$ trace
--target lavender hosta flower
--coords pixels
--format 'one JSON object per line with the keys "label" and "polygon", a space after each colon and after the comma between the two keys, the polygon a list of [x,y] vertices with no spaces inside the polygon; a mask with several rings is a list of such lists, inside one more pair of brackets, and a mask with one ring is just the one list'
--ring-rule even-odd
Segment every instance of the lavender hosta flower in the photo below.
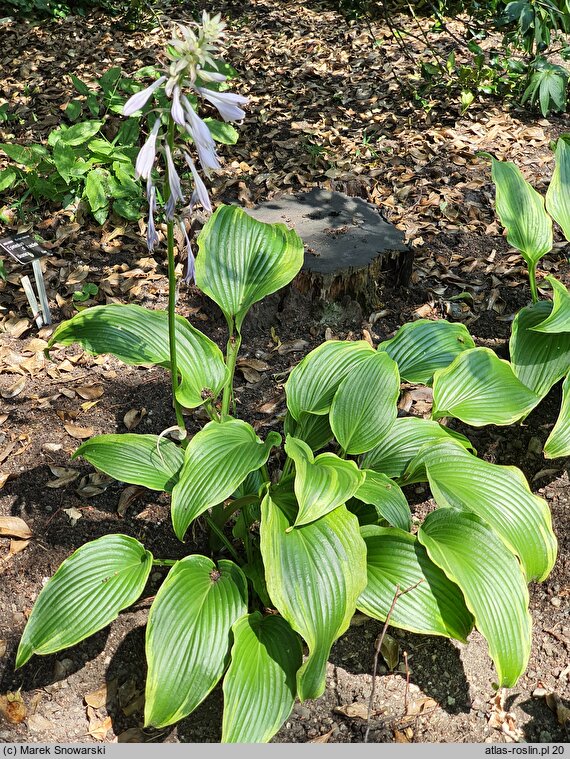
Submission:
{"label": "lavender hosta flower", "polygon": [[147,181],[147,197],[149,209],[149,214],[147,224],[147,247],[150,252],[152,252],[159,241],[158,235],[156,229],[154,219],[154,214],[156,211],[156,189],[149,177]]}
{"label": "lavender hosta flower", "polygon": [[168,144],[165,144],[164,148],[167,164],[169,189],[171,190],[165,207],[167,218],[171,220],[174,216],[175,205],[176,206],[177,201],[184,202],[184,197],[182,192],[180,179],[176,170]]}
{"label": "lavender hosta flower", "polygon": [[202,96],[216,107],[225,122],[242,120],[245,116],[245,112],[238,105],[245,105],[250,101],[245,97],[234,93],[213,91],[206,88],[199,87],[197,90]]}
{"label": "lavender hosta flower", "polygon": [[137,156],[135,167],[135,174],[136,178],[141,177],[145,179],[149,179],[156,156],[156,145],[157,137],[161,122],[159,117],[155,122],[149,136]]}
{"label": "lavender hosta flower", "polygon": [[208,71],[201,68],[196,68],[197,77],[204,82],[210,82],[221,83],[227,80],[226,76],[216,71]]}
{"label": "lavender hosta flower", "polygon": [[191,246],[190,240],[183,220],[180,220],[180,227],[185,239],[186,244],[187,256],[187,269],[186,274],[184,278],[185,282],[189,284],[194,278],[195,270],[195,258]]}
{"label": "lavender hosta flower", "polygon": [[186,125],[186,129],[194,141],[197,150],[200,164],[208,176],[210,171],[220,169],[220,164],[216,152],[215,143],[207,126],[197,114],[185,96],[181,97],[187,119]]}
{"label": "lavender hosta flower", "polygon": [[206,186],[199,174],[192,159],[188,153],[184,151],[184,156],[193,176],[194,184],[194,190],[191,201],[191,206],[198,200],[206,212],[212,213],[212,208]]}
{"label": "lavender hosta flower", "polygon": [[123,116],[130,116],[144,107],[144,106],[155,91],[166,81],[167,77],[166,76],[162,76],[148,87],[135,94],[128,99],[123,108]]}
{"label": "lavender hosta flower", "polygon": [[183,127],[185,126],[185,113],[180,101],[180,89],[178,85],[175,85],[173,89],[172,95],[172,99],[171,114],[174,122]]}

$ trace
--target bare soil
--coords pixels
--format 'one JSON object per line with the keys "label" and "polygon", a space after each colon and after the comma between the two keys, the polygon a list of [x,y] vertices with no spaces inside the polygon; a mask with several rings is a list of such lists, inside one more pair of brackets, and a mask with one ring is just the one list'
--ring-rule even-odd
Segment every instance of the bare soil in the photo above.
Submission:
{"label": "bare soil", "polygon": [[[494,219],[489,167],[474,152],[483,147],[521,164],[528,178],[543,191],[552,167],[549,141],[567,128],[567,115],[545,120],[500,104],[479,104],[461,118],[452,104],[429,115],[414,111],[401,98],[392,73],[407,76],[406,65],[380,25],[375,29],[385,46],[373,47],[366,27],[348,23],[327,5],[284,0],[277,6],[265,0],[216,5],[230,21],[230,58],[253,101],[238,145],[226,150],[225,170],[214,187],[217,202],[255,203],[277,192],[320,186],[366,197],[405,232],[417,255],[410,286],[395,289],[389,281],[379,283],[377,307],[371,315],[346,302],[317,318],[307,306],[247,321],[242,357],[265,361],[269,369],[238,374],[238,409],[263,434],[277,426],[284,411],[283,384],[291,367],[325,338],[385,340],[406,320],[422,317],[464,321],[478,343],[505,355],[512,316],[530,297],[521,259],[504,242]],[[165,731],[143,730],[144,628],[149,606],[165,572],[154,570],[140,602],[95,636],[60,654],[34,658],[21,670],[14,672],[15,648],[41,586],[77,547],[106,533],[119,532],[139,538],[158,558],[177,558],[207,547],[200,523],[187,544],[177,542],[169,521],[169,497],[142,490],[126,502],[125,485],[95,477],[91,466],[70,458],[80,441],[69,433],[70,424],[99,433],[125,432],[125,414],[140,411],[136,432],[159,433],[173,422],[168,375],[163,370],[126,367],[108,356],[95,359],[74,348],[53,351],[48,362],[35,339],[48,339],[49,329],[38,333],[30,320],[15,270],[0,290],[4,329],[0,350],[0,390],[7,394],[24,377],[21,391],[0,401],[0,515],[21,516],[34,532],[27,545],[0,537],[0,710],[0,741],[58,742],[111,741],[204,742],[220,740],[221,694],[218,688],[193,715]],[[394,671],[381,662],[370,724],[362,710],[371,694],[374,646],[382,625],[358,618],[331,652],[326,691],[320,700],[298,704],[274,741],[362,742],[368,726],[370,742],[566,742],[569,734],[544,697],[550,693],[570,705],[570,555],[568,459],[545,462],[541,450],[559,411],[559,386],[522,425],[510,428],[462,429],[486,460],[520,466],[534,490],[548,501],[560,546],[559,559],[550,579],[530,588],[534,632],[530,666],[515,688],[497,694],[493,687],[494,672],[484,640],[475,632],[467,645],[390,630],[400,653]],[[96,75],[117,61],[127,72],[153,60],[162,30],[123,31],[101,16],[35,25],[12,22],[5,29],[4,65],[8,71],[3,94],[20,115],[3,140],[42,140],[60,119],[67,86],[60,72]],[[50,250],[45,269],[56,322],[75,313],[70,297],[84,279],[100,284],[99,303],[111,298],[163,308],[168,288],[160,252],[150,260],[136,226],[114,219],[102,229],[44,205],[6,229],[32,228],[42,234]],[[223,346],[227,335],[219,313],[196,288],[181,288],[178,310]],[[570,285],[566,249],[561,243],[540,265]],[[406,489],[414,515],[420,518],[434,506],[423,486]],[[429,403],[409,389],[401,404],[403,413],[429,414]],[[95,385],[103,390],[90,406],[84,388]],[[198,414],[186,417],[190,434],[200,428]]]}

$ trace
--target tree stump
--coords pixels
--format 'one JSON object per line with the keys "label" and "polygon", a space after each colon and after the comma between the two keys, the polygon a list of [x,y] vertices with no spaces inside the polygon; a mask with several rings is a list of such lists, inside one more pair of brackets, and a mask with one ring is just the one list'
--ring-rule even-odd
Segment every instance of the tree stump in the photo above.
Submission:
{"label": "tree stump", "polygon": [[[379,306],[379,287],[381,283],[404,287],[410,279],[414,253],[405,245],[403,233],[384,220],[376,206],[358,197],[350,197],[341,193],[316,188],[307,193],[283,196],[263,203],[246,212],[260,221],[271,223],[280,222],[295,230],[304,242],[305,256],[303,268],[280,298],[277,311],[287,310],[287,299],[298,305],[299,300],[310,305],[314,315],[325,312],[335,303],[354,317],[354,305],[366,315]],[[263,318],[263,314],[258,311],[256,318]]]}

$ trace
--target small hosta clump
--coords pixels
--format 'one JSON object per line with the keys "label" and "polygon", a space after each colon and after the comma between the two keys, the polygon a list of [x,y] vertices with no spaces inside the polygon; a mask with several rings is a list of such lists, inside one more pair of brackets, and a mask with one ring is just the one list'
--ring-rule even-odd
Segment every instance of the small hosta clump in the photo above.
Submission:
{"label": "small hosta clump", "polygon": [[[144,107],[152,97],[163,92],[170,102],[168,108],[155,108],[156,116],[151,131],[136,160],[136,176],[147,180],[147,197],[149,209],[147,228],[147,245],[150,252],[154,249],[158,241],[154,218],[157,210],[157,189],[155,185],[156,168],[161,161],[164,172],[164,180],[161,195],[167,220],[179,223],[186,242],[188,257],[188,280],[193,277],[194,259],[183,218],[198,202],[210,214],[212,208],[207,189],[189,150],[187,136],[191,137],[202,172],[209,177],[212,171],[221,168],[214,140],[207,124],[197,113],[197,104],[200,98],[205,99],[215,107],[225,122],[239,121],[246,115],[241,106],[248,104],[248,99],[238,94],[217,90],[226,83],[227,76],[219,71],[219,58],[214,57],[223,38],[225,25],[220,19],[220,14],[213,16],[204,11],[201,22],[191,27],[178,24],[166,51],[169,63],[165,73],[149,86],[131,97],[123,107],[124,116],[131,116]],[[177,208],[186,202],[175,160],[181,156],[190,170],[194,187],[189,205],[179,214]]]}

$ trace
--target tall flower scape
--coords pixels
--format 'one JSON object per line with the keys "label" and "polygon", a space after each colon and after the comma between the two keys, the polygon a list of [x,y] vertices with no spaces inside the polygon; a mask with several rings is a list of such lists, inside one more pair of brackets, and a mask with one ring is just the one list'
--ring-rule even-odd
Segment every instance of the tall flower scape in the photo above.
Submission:
{"label": "tall flower scape", "polygon": [[[148,138],[138,154],[136,165],[136,176],[146,180],[149,211],[147,229],[147,247],[152,252],[158,242],[154,216],[157,209],[157,191],[153,171],[161,161],[164,169],[163,199],[165,212],[169,228],[178,223],[186,240],[188,257],[187,280],[192,280],[194,272],[194,258],[183,217],[190,213],[198,201],[207,212],[213,211],[207,189],[188,148],[187,135],[191,138],[202,170],[207,177],[220,166],[213,137],[206,123],[201,119],[196,110],[199,98],[203,98],[216,107],[224,122],[240,121],[246,115],[241,107],[249,102],[245,96],[217,90],[228,78],[218,71],[220,59],[213,57],[224,35],[225,23],[220,20],[220,13],[212,17],[204,10],[201,23],[191,28],[178,24],[177,29],[167,48],[166,54],[170,62],[167,71],[148,87],[133,95],[126,103],[123,110],[124,116],[131,116],[141,110],[151,98],[163,90],[170,103],[167,113],[160,107],[152,110],[156,117]],[[179,204],[186,203],[175,161],[180,153],[190,170],[194,186],[189,205],[178,210]]]}

